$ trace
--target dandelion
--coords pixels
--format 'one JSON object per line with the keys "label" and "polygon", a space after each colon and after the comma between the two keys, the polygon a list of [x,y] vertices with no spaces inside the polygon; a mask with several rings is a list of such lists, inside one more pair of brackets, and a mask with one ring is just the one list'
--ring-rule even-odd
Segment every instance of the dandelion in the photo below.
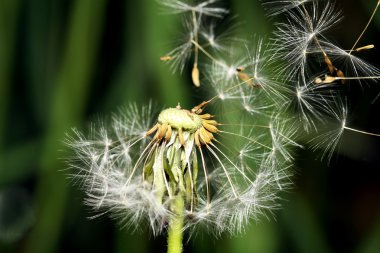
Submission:
{"label": "dandelion", "polygon": [[[184,231],[194,232],[197,227],[206,227],[208,232],[218,235],[224,232],[235,234],[243,231],[250,220],[269,216],[279,205],[279,192],[289,188],[294,148],[305,148],[297,142],[300,134],[316,134],[310,142],[312,150],[321,150],[322,156],[330,161],[344,131],[380,136],[347,126],[347,103],[336,88],[350,80],[378,80],[378,69],[353,54],[374,48],[370,45],[355,47],[364,32],[359,36],[351,50],[343,50],[331,42],[325,34],[341,20],[341,12],[329,1],[318,3],[312,0],[295,1],[265,1],[264,6],[273,8],[269,15],[286,14],[286,22],[278,24],[270,43],[260,38],[252,40],[250,44],[237,39],[232,40],[230,51],[220,43],[227,37],[215,35],[215,22],[208,19],[222,19],[229,11],[216,5],[217,0],[210,0],[192,4],[176,0],[165,0],[160,3],[168,12],[183,15],[185,32],[182,43],[162,57],[162,61],[169,62],[173,71],[183,71],[188,61],[193,60],[191,75],[193,84],[204,89],[211,98],[190,109],[184,109],[179,105],[156,111],[152,103],[140,109],[134,104],[114,115],[111,119],[91,127],[89,136],[75,129],[65,142],[75,151],[69,165],[76,171],[72,176],[86,192],[86,203],[96,211],[95,218],[106,213],[118,219],[123,226],[135,229],[148,225],[155,235],[168,233],[168,252],[178,253],[182,251],[182,240]],[[200,64],[200,54],[209,60],[209,64]]]}
{"label": "dandelion", "polygon": [[[290,172],[289,167],[293,164],[291,148],[298,145],[295,141],[296,129],[287,125],[285,120],[276,113],[278,106],[285,97],[283,93],[284,85],[269,77],[266,70],[270,62],[260,38],[244,57],[234,57],[236,61],[230,64],[213,56],[208,50],[208,45],[217,49],[213,33],[206,34],[201,31],[203,15],[216,16],[212,13],[223,13],[220,8],[206,9],[215,1],[208,1],[192,6],[177,1],[164,2],[164,6],[176,9],[176,13],[190,13],[191,18],[184,22],[189,35],[184,43],[162,58],[162,60],[172,62],[174,68],[182,70],[186,61],[194,54],[194,64],[192,72],[193,83],[199,87],[198,52],[203,54],[212,62],[209,74],[209,84],[214,96],[189,110],[180,106],[163,109],[158,113],[154,113],[152,104],[139,111],[135,105],[131,105],[121,116],[114,115],[111,125],[102,122],[100,128],[93,127],[88,138],[76,129],[66,142],[76,153],[69,163],[78,172],[73,175],[80,183],[87,195],[85,202],[98,212],[95,217],[106,213],[120,220],[123,225],[137,229],[147,223],[155,235],[168,232],[169,250],[174,247],[180,252],[183,231],[188,230],[192,232],[199,226],[210,228],[208,232],[218,235],[224,232],[233,234],[241,232],[250,220],[269,215],[278,206],[279,192],[288,188]],[[218,100],[225,110],[221,111],[215,108]],[[206,43],[200,44],[200,38],[206,39]]]}
{"label": "dandelion", "polygon": [[[101,214],[108,214],[119,219],[124,226],[137,228],[147,222],[155,235],[162,233],[168,224],[169,238],[182,238],[182,231],[200,226],[212,227],[211,232],[217,235],[226,231],[232,233],[241,232],[250,219],[266,215],[278,207],[279,192],[289,187],[289,170],[291,155],[290,147],[296,145],[293,141],[295,130],[289,129],[277,119],[266,125],[220,122],[217,117],[206,112],[206,108],[214,99],[202,103],[189,110],[180,107],[168,108],[154,115],[152,104],[138,111],[134,104],[121,116],[114,116],[110,128],[104,126],[97,130],[93,127],[88,138],[75,129],[74,135],[68,138],[67,143],[76,152],[70,163],[77,171],[72,177],[80,182],[87,195],[85,203]],[[267,162],[275,158],[276,162]]]}

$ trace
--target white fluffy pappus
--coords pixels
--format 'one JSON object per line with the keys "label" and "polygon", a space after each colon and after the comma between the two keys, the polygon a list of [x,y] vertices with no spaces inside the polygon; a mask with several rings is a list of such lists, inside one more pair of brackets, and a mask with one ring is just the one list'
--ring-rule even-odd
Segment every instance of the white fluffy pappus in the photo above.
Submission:
{"label": "white fluffy pappus", "polygon": [[[193,231],[197,227],[209,227],[208,232],[218,235],[224,231],[233,234],[243,231],[248,221],[266,216],[279,206],[279,193],[290,186],[289,177],[291,173],[288,167],[292,165],[291,150],[296,144],[293,140],[296,130],[281,125],[279,118],[267,119],[267,125],[262,125],[263,119],[256,121],[261,125],[255,125],[255,119],[248,117],[244,120],[238,120],[246,111],[234,112],[233,118],[223,117],[224,122],[219,122],[218,115],[212,117],[207,113],[194,113],[194,110],[185,110],[179,107],[163,110],[158,114],[153,112],[155,106],[149,105],[140,109],[133,105],[113,116],[110,122],[102,122],[99,129],[94,124],[87,136],[75,129],[65,142],[74,151],[74,155],[68,161],[73,170],[72,177],[79,182],[86,194],[85,203],[96,211],[95,217],[104,214],[117,218],[123,226],[135,229],[148,225],[155,235],[163,233],[170,219],[178,214],[172,210],[173,201],[178,194],[185,199],[185,207],[184,216],[186,229]],[[199,117],[201,125],[193,129],[187,125],[198,120],[186,122],[189,114],[191,119]],[[172,127],[166,127],[165,120],[169,122]]]}

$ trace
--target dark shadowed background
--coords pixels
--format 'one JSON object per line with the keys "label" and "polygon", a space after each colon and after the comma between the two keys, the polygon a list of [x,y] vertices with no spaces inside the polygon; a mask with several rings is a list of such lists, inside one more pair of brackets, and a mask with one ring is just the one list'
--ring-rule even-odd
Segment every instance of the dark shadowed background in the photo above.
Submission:
{"label": "dark shadowed background", "polygon": [[[83,193],[67,179],[66,165],[62,159],[67,153],[62,141],[71,127],[84,128],[92,120],[102,115],[107,115],[132,101],[143,104],[151,98],[163,105],[174,106],[180,101],[183,107],[191,107],[202,96],[190,83],[188,68],[183,75],[171,74],[169,67],[158,60],[167,50],[181,26],[177,16],[162,14],[156,2],[151,0],[131,1],[81,0],[0,0],[0,252],[25,252],[42,253],[67,252],[166,252],[165,236],[155,238],[145,229],[132,234],[127,228],[121,229],[115,221],[105,217],[93,220],[87,219],[92,213],[82,203]],[[236,237],[223,236],[217,240],[201,231],[186,244],[185,252],[258,252],[262,253],[289,252],[310,253],[333,252],[380,253],[380,197],[379,156],[380,138],[351,133],[344,133],[338,154],[333,156],[329,166],[308,151],[298,151],[293,189],[284,195],[283,206],[270,220],[253,221],[244,234]],[[361,87],[355,85],[344,87],[350,98],[350,127],[380,133],[379,115],[380,99],[374,100],[380,92],[379,83]],[[329,32],[343,48],[350,48],[367,21],[377,0],[341,0],[336,3],[343,8],[345,18],[338,28]],[[276,20],[267,18],[259,1],[226,0],[225,4],[240,24],[239,35],[246,37],[256,34],[268,37]],[[374,44],[379,48],[380,11],[360,44]],[[376,48],[364,54],[365,58],[380,67],[380,51]]]}

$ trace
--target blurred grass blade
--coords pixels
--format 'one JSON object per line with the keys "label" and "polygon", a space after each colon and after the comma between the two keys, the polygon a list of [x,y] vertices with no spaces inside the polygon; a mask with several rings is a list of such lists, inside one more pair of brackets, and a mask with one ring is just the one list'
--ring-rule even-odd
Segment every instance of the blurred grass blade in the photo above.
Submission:
{"label": "blurred grass blade", "polygon": [[2,146],[4,145],[4,141],[5,135],[7,118],[8,106],[11,78],[13,71],[15,59],[14,58],[14,53],[16,42],[16,29],[18,21],[20,8],[20,0],[1,0],[0,3],[0,153],[2,150]]}
{"label": "blurred grass blade", "polygon": [[8,185],[15,184],[23,180],[35,171],[34,165],[37,164],[38,158],[40,154],[40,144],[41,144],[39,140],[29,140],[22,143],[13,147],[7,149],[6,152],[0,153],[0,168],[5,168],[1,171],[0,182],[0,188]]}
{"label": "blurred grass blade", "polygon": [[92,1],[93,0],[84,0],[80,1],[74,1],[70,15],[70,19],[66,44],[64,49],[63,60],[55,83],[51,97],[52,104],[45,105],[49,108],[49,117],[48,132],[45,140],[37,189],[37,223],[30,235],[29,242],[29,252],[44,253],[54,252],[57,246],[64,214],[68,199],[68,192],[66,178],[62,170],[63,162],[58,160],[59,155],[57,151],[60,147],[60,143],[64,139],[64,135],[72,126],[80,124],[80,120],[83,115],[87,99],[89,86],[94,72],[94,64],[98,49],[101,34],[103,26],[103,18],[105,10],[105,0]]}
{"label": "blurred grass blade", "polygon": [[148,97],[147,91],[148,87],[144,83],[144,79],[146,78],[145,65],[145,54],[144,45],[142,42],[144,33],[140,26],[136,26],[136,23],[141,24],[145,21],[142,18],[142,7],[140,2],[136,2],[126,1],[124,15],[123,38],[124,44],[120,47],[121,61],[117,68],[108,92],[103,110],[114,110],[115,106],[119,106],[132,101],[135,102],[140,101]]}
{"label": "blurred grass blade", "polygon": [[30,98],[34,117],[42,126],[46,126],[48,120],[50,107],[45,105],[49,104],[52,98],[51,95],[55,87],[53,84],[57,74],[59,61],[62,54],[62,48],[65,42],[62,39],[66,34],[62,32],[62,24],[65,19],[66,9],[62,8],[70,2],[56,1],[34,0],[32,1],[27,1],[26,8],[26,23],[25,25],[27,41],[29,45],[26,49],[25,57],[27,65],[25,72],[25,79],[28,80],[27,93],[27,98]]}
{"label": "blurred grass blade", "polygon": [[[144,68],[145,51],[143,49],[143,45],[142,41],[143,31],[140,26],[135,26],[136,23],[140,24],[143,23],[142,7],[140,1],[125,1],[125,12],[124,19],[125,27],[123,33],[125,43],[122,47],[122,59],[121,63],[118,67],[114,80],[110,87],[110,91],[107,95],[105,108],[101,108],[104,110],[114,110],[115,106],[126,104],[132,101],[135,102],[141,101],[141,105],[148,101],[143,101],[148,95],[146,92],[147,88],[144,84],[144,78],[146,78]],[[119,228],[115,230],[115,253],[136,252],[142,253],[144,252],[148,252],[148,246],[146,242],[146,237],[148,236],[144,230],[144,234],[140,233],[131,234],[131,230]]]}
{"label": "blurred grass blade", "polygon": [[146,48],[146,62],[147,64],[146,69],[154,72],[150,75],[157,78],[153,80],[157,85],[157,87],[153,87],[165,103],[170,106],[175,106],[179,101],[184,108],[194,106],[190,101],[193,96],[192,91],[187,89],[192,88],[190,72],[184,71],[182,80],[188,81],[187,83],[183,83],[179,77],[179,74],[173,75],[171,73],[168,65],[163,64],[160,60],[161,56],[166,53],[163,48],[163,45],[168,43],[168,41],[172,41],[176,42],[177,37],[170,37],[169,29],[164,29],[165,27],[169,27],[173,24],[180,23],[181,20],[179,16],[173,15],[163,17],[158,14],[159,8],[157,4],[153,4],[151,0],[144,0],[143,3],[144,9],[143,17],[145,17],[145,41],[150,42],[143,47]]}

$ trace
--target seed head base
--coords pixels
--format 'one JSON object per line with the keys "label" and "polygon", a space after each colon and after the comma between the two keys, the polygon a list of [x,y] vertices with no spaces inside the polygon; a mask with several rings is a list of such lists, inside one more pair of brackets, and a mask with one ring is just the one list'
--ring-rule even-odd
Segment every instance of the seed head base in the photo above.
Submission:
{"label": "seed head base", "polygon": [[179,105],[175,108],[169,108],[160,112],[157,122],[153,127],[146,132],[145,137],[154,134],[153,141],[158,142],[164,141],[167,142],[172,138],[173,130],[177,131],[180,142],[183,147],[186,143],[182,132],[194,133],[194,138],[195,144],[199,147],[203,145],[211,144],[214,139],[215,139],[213,133],[218,133],[219,131],[217,127],[220,124],[216,121],[211,119],[213,115],[207,114],[201,114],[203,111],[203,107],[209,103],[209,101],[205,101],[190,110],[182,109]]}

